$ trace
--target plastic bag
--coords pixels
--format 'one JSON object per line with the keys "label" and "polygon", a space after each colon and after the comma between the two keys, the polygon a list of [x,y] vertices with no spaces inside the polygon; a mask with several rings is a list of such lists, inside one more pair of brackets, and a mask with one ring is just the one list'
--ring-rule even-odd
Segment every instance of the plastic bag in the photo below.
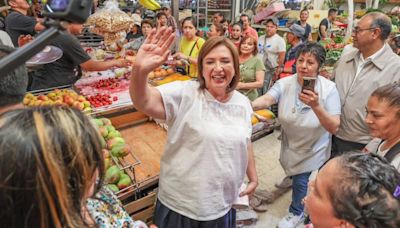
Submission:
{"label": "plastic bag", "polygon": [[114,0],[109,0],[104,3],[106,5],[102,9],[91,15],[88,19],[87,24],[91,26],[92,32],[93,32],[99,35],[103,35],[109,33],[114,33],[129,30],[133,24],[134,20],[128,15],[124,12],[120,10],[118,6],[118,2]]}

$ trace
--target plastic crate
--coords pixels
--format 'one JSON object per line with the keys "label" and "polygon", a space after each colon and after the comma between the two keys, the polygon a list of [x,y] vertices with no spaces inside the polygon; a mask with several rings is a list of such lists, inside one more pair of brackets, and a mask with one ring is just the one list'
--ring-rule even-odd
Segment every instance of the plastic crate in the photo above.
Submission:
{"label": "plastic crate", "polygon": [[280,19],[279,22],[278,26],[281,27],[285,27],[289,19],[285,18],[286,19]]}

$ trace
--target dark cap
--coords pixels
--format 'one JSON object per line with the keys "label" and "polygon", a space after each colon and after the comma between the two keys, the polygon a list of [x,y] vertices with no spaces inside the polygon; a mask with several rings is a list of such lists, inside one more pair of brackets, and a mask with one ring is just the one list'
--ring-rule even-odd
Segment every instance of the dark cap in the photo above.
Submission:
{"label": "dark cap", "polygon": [[272,22],[274,25],[279,26],[279,22],[277,18],[275,17],[271,17],[267,18],[267,19],[265,23],[266,25],[268,22]]}

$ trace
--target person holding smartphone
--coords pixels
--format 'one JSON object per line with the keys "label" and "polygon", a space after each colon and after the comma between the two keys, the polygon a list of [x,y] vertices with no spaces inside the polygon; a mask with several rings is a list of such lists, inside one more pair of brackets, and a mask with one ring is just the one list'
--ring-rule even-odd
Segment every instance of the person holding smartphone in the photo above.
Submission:
{"label": "person holding smartphone", "polygon": [[292,189],[292,201],[289,210],[289,214],[279,222],[278,227],[283,227],[287,228],[294,227],[303,222],[304,218],[302,199],[306,196],[307,192],[308,183],[311,172],[319,169],[330,157],[331,145],[331,134],[335,133],[339,127],[341,108],[339,96],[335,83],[323,77],[318,75],[319,70],[325,60],[325,49],[318,43],[310,42],[304,44],[297,52],[296,74],[277,81],[271,89],[264,95],[252,102],[253,109],[256,110],[267,108],[274,104],[278,103],[278,117],[281,124],[282,134],[280,158],[280,162],[287,176],[290,176],[293,182]]}

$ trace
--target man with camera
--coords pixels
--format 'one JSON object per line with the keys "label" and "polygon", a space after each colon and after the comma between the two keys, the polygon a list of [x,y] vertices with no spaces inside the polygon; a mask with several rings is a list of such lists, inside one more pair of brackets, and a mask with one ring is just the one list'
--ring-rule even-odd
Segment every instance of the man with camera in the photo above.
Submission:
{"label": "man with camera", "polygon": [[27,16],[27,13],[30,7],[30,6],[26,0],[7,0],[7,3],[11,8],[9,15],[5,19],[6,32],[10,35],[12,41],[15,47],[18,47],[18,39],[21,35],[26,36],[24,35],[29,35],[34,36],[38,32],[44,30],[45,28],[40,22],[40,20],[33,17]]}
{"label": "man with camera", "polygon": [[400,57],[396,55],[385,41],[388,37],[391,31],[391,19],[384,14],[377,12],[374,12],[364,15],[353,29],[352,33],[354,49],[341,56],[333,73],[337,88],[341,99],[342,111],[339,130],[333,138],[332,143],[332,158],[345,152],[353,150],[362,150],[371,139],[367,126],[364,121],[366,114],[365,109],[369,97],[372,92],[379,87],[400,80]]}
{"label": "man with camera", "polygon": [[95,61],[84,51],[80,44],[78,39],[74,35],[81,34],[84,25],[77,23],[71,23],[66,26],[66,30],[56,37],[50,44],[59,48],[63,51],[63,56],[56,61],[45,65],[33,72],[32,77],[32,82],[28,90],[35,90],[56,87],[66,85],[70,85],[76,82],[82,74],[81,69],[88,71],[101,71],[109,69],[113,67],[123,67],[128,66],[129,61],[125,60]]}

